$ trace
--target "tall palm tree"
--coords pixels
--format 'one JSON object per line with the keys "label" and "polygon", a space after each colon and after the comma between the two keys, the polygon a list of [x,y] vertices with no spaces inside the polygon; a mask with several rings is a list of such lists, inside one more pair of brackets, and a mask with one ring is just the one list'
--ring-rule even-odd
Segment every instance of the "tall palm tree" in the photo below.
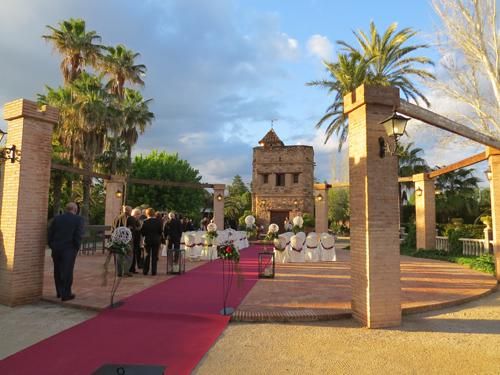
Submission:
{"label": "tall palm tree", "polygon": [[327,122],[325,144],[334,132],[339,135],[339,151],[347,138],[347,118],[343,112],[343,96],[363,83],[368,84],[388,86],[392,85],[401,89],[406,99],[417,101],[421,99],[429,106],[429,101],[425,97],[415,86],[412,81],[413,76],[425,79],[435,79],[428,71],[414,67],[418,64],[432,65],[432,61],[425,57],[409,56],[412,52],[428,46],[424,44],[406,46],[405,43],[417,33],[408,27],[396,33],[397,24],[393,22],[381,37],[372,21],[370,25],[370,33],[369,38],[362,30],[354,34],[359,44],[359,48],[355,48],[343,41],[337,41],[338,44],[344,47],[344,51],[338,54],[338,61],[334,63],[324,63],[332,80],[316,81],[308,84],[325,87],[330,92],[336,92],[334,101],[327,109],[326,113],[318,122],[315,127],[319,128]]}
{"label": "tall palm tree", "polygon": [[[429,170],[427,163],[423,158],[418,155],[424,151],[420,148],[414,147],[413,141],[405,145],[399,145],[397,150],[399,167],[399,177],[408,177],[418,173],[422,173]],[[413,190],[414,184],[413,182],[402,182],[400,185],[400,205],[403,206],[404,202],[408,200],[407,193],[408,190]]]}
{"label": "tall palm tree", "polygon": [[360,53],[366,59],[371,59],[368,73],[373,84],[385,86],[396,86],[400,89],[407,100],[411,99],[418,103],[418,99],[421,99],[428,107],[430,104],[426,97],[415,87],[410,78],[414,76],[424,79],[435,79],[434,75],[426,70],[414,67],[418,64],[427,65],[433,65],[433,62],[429,58],[421,56],[409,56],[415,51],[422,48],[428,48],[428,45],[422,44],[403,46],[408,40],[418,33],[410,28],[405,28],[396,33],[397,23],[392,23],[382,35],[380,35],[373,21],[370,24],[370,32],[368,37],[361,29],[354,33],[360,47],[356,48],[343,41],[336,42],[345,48],[349,53]]}
{"label": "tall palm tree", "polygon": [[[136,64],[135,60],[141,55],[127,48],[124,45],[120,44],[115,47],[106,47],[107,53],[104,55],[99,63],[99,69],[106,75],[111,77],[106,86],[110,92],[115,95],[119,107],[125,107],[125,84],[128,83],[144,86],[144,82],[142,78],[146,72],[146,66],[142,64]],[[131,143],[130,147],[137,142],[137,133],[130,126],[130,120],[128,124],[126,118],[123,118],[115,124],[118,125],[112,129],[113,137],[110,141],[111,150],[112,154],[116,153],[119,145],[118,137],[123,134]],[[117,159],[113,158],[111,165],[111,174],[117,173]],[[131,159],[129,156],[129,167],[131,163]]]}
{"label": "tall palm tree", "polygon": [[339,151],[348,136],[347,119],[347,115],[344,114],[343,107],[343,99],[346,94],[350,92],[363,83],[369,82],[367,76],[369,61],[363,59],[359,53],[353,53],[351,54],[338,54],[338,61],[333,63],[322,61],[331,77],[331,80],[326,80],[308,82],[307,85],[312,86],[318,86],[326,88],[329,94],[333,93],[335,95],[333,103],[328,107],[324,116],[316,123],[316,129],[327,123],[327,127],[325,133],[325,144],[334,133],[339,136]]}
{"label": "tall palm tree", "polygon": [[101,54],[102,46],[94,43],[101,41],[101,37],[94,31],[87,31],[84,19],[75,19],[71,18],[59,23],[59,28],[48,25],[46,27],[50,30],[50,34],[41,36],[44,39],[52,43],[54,48],[62,55],[62,60],[60,66],[65,84],[70,83],[76,79],[82,71],[85,66],[96,66]]}
{"label": "tall palm tree", "polygon": [[124,88],[126,82],[143,86],[144,82],[142,78],[146,72],[146,66],[142,64],[135,64],[135,60],[141,55],[127,48],[124,45],[120,44],[115,47],[106,47],[107,54],[103,56],[99,64],[100,70],[105,74],[111,76],[108,87],[112,93],[116,94],[120,98],[124,98]]}
{"label": "tall palm tree", "polygon": [[102,152],[107,131],[106,127],[112,117],[110,106],[110,97],[103,86],[100,77],[91,75],[83,71],[78,78],[71,85],[75,100],[75,108],[78,113],[80,132],[80,140],[82,144],[82,153],[78,155],[83,167],[89,174],[83,177],[82,196],[83,194],[82,207],[82,216],[88,221],[90,206],[90,191],[92,184],[92,178],[90,174],[92,172],[96,156]]}
{"label": "tall palm tree", "polygon": [[138,139],[139,135],[144,133],[146,126],[150,125],[154,119],[154,114],[149,111],[149,105],[152,101],[152,99],[143,100],[144,99],[140,92],[125,87],[121,110],[123,115],[124,123],[120,136],[126,142],[127,151],[128,169],[130,170],[132,160],[131,159],[131,152],[132,146],[136,144]]}

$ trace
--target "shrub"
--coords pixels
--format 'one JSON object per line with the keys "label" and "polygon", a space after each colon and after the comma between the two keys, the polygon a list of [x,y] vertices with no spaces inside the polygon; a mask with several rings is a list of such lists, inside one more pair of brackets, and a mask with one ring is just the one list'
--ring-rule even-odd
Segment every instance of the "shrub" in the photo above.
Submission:
{"label": "shrub", "polygon": [[405,239],[401,245],[405,248],[411,249],[415,249],[416,247],[416,224],[414,223],[409,223],[407,224],[406,225],[406,231],[407,235]]}
{"label": "shrub", "polygon": [[304,227],[314,227],[315,225],[315,220],[313,216],[307,213],[304,213],[303,216],[304,223],[303,224]]}

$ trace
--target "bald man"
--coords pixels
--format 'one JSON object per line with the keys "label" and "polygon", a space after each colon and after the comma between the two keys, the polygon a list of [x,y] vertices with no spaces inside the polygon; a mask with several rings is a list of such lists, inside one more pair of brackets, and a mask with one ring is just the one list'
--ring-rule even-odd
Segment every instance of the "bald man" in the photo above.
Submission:
{"label": "bald man", "polygon": [[64,301],[74,300],[75,296],[72,292],[73,273],[76,257],[81,244],[83,233],[84,222],[82,217],[77,215],[78,208],[75,203],[71,202],[66,205],[65,213],[54,218],[49,228],[48,235],[48,244],[52,251],[52,257],[54,265],[54,278],[57,296]]}

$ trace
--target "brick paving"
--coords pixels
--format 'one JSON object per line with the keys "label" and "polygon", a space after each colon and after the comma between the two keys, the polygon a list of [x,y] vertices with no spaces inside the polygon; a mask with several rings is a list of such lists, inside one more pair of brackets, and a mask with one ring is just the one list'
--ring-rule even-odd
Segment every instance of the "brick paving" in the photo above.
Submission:
{"label": "brick paving", "polygon": [[[246,297],[233,316],[234,321],[301,321],[332,320],[350,316],[351,287],[350,282],[350,252],[343,250],[337,250],[337,262],[280,264],[276,266],[276,279],[260,279]],[[496,288],[496,281],[492,276],[474,271],[456,264],[401,256],[402,309],[404,314],[445,307],[470,300],[489,293]],[[101,286],[101,275],[104,256],[99,252],[93,255],[79,256],[76,262],[74,288],[77,298],[65,304],[97,310],[105,308],[109,305],[109,301],[112,278],[110,276],[107,287]],[[160,257],[157,276],[146,276],[137,274],[130,278],[124,277],[114,300],[120,300],[174,276],[165,274],[166,266],[164,257]],[[56,302],[52,276],[52,262],[48,251],[45,260],[44,299]],[[195,268],[206,262],[186,262],[186,271]]]}

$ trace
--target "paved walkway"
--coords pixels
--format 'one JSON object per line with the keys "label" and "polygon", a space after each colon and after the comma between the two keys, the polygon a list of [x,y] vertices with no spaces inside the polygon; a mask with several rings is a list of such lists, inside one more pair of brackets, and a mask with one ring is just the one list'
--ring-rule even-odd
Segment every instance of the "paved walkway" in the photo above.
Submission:
{"label": "paved walkway", "polygon": [[363,328],[351,319],[327,322],[282,324],[270,323],[255,324],[239,323],[230,324],[218,341],[207,354],[195,370],[194,374],[274,374],[300,375],[305,374],[435,374],[441,375],[472,374],[500,374],[500,290],[488,296],[461,306],[433,312],[422,313],[404,317],[400,328],[372,330]]}
{"label": "paved walkway", "polygon": [[[349,317],[351,296],[350,281],[350,252],[345,250],[337,250],[337,262],[277,264],[276,279],[260,279],[247,296],[233,317],[237,321],[304,321],[327,320]],[[421,311],[431,308],[442,308],[454,303],[476,297],[489,292],[497,285],[493,277],[453,263],[401,256],[402,303],[403,313]],[[102,287],[102,273],[104,258],[103,254],[98,254],[78,257],[75,271],[74,290],[78,298],[66,304],[98,310],[108,307],[112,277],[108,277],[108,287]],[[164,257],[160,257],[157,276],[146,276],[137,274],[130,278],[123,278],[115,299],[116,301],[137,293],[162,281],[175,276],[165,275],[166,266]],[[52,261],[47,252],[45,266],[44,299],[59,302],[54,295]],[[186,270],[195,268],[206,262],[186,262]]]}

